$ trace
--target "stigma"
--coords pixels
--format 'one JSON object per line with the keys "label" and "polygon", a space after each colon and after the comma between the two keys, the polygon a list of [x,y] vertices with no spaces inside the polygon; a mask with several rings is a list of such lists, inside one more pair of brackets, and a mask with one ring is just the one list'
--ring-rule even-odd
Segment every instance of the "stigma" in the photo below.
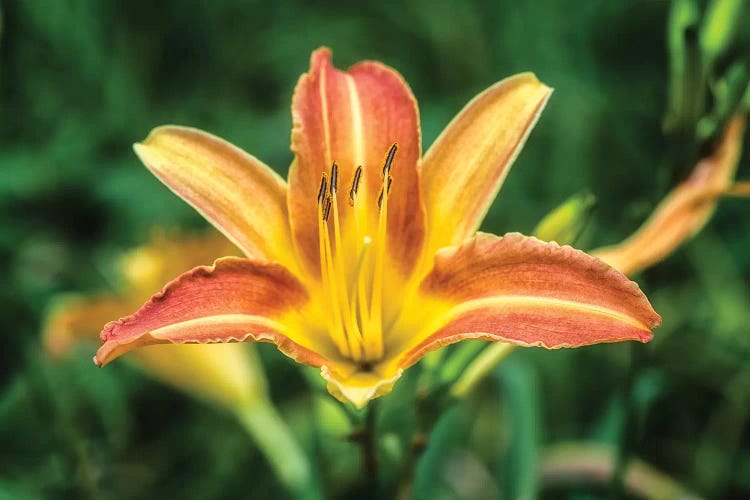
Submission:
{"label": "stigma", "polygon": [[[393,179],[391,172],[398,145],[394,142],[385,156],[381,170],[363,170],[363,166],[358,166],[353,173],[346,196],[348,203],[340,203],[339,196],[339,165],[334,161],[329,171],[322,174],[317,197],[319,248],[323,310],[326,317],[328,333],[341,355],[364,367],[383,358],[383,298],[385,261],[387,238],[388,200]],[[372,199],[367,190],[360,187],[368,185],[367,172],[380,173],[380,188],[376,199]]]}

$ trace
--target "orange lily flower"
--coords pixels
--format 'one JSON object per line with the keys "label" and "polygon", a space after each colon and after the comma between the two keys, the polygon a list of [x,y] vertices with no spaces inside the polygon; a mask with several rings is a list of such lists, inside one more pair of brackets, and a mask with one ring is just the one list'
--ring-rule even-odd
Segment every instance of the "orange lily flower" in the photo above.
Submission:
{"label": "orange lily flower", "polygon": [[615,270],[583,252],[514,233],[503,237],[475,233],[552,91],[528,72],[498,82],[471,101],[422,157],[417,103],[399,73],[377,62],[360,62],[345,72],[332,67],[329,49],[319,49],[312,54],[310,71],[300,78],[293,99],[292,163],[287,184],[259,160],[220,139],[196,129],[172,126],[157,128],[134,149],[146,166],[167,186],[192,205],[247,254],[247,258],[221,258],[211,266],[199,266],[172,281],[131,316],[106,324],[95,360],[100,366],[137,347],[161,343],[267,341],[298,362],[319,367],[332,395],[361,407],[371,399],[389,392],[403,371],[429,351],[464,339],[481,339],[555,348],[628,340],[649,341],[660,319],[636,284]]}

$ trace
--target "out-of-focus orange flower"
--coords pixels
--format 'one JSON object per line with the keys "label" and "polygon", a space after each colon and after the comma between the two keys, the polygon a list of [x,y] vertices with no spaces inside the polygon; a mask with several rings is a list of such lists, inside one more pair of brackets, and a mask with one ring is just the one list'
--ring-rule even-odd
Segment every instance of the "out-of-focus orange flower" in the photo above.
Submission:
{"label": "out-of-focus orange flower", "polygon": [[[43,333],[44,344],[48,352],[57,357],[65,355],[76,342],[96,342],[102,324],[112,318],[127,314],[146,300],[167,281],[188,268],[211,262],[219,256],[236,253],[237,249],[222,235],[213,231],[203,236],[179,237],[157,230],[148,244],[127,252],[117,263],[122,285],[121,290],[89,296],[66,296],[59,299],[52,305]],[[266,381],[254,351],[246,345],[227,344],[213,346],[191,345],[167,346],[151,346],[134,353],[134,365],[155,378],[193,396],[206,400],[231,410],[243,407],[259,397],[265,397]]]}
{"label": "out-of-focus orange flower", "polygon": [[734,184],[734,178],[741,154],[742,140],[745,127],[745,116],[738,116],[731,121],[712,153],[699,161],[689,178],[672,190],[656,208],[653,213],[633,235],[619,244],[594,250],[592,254],[627,275],[631,275],[655,264],[667,257],[686,241],[698,233],[710,219],[716,207],[718,198],[726,194],[747,195],[748,184]]}
{"label": "out-of-focus orange flower", "polygon": [[529,73],[507,78],[474,97],[422,157],[417,103],[400,74],[378,62],[361,62],[345,72],[334,68],[327,48],[313,52],[310,71],[300,78],[293,99],[292,164],[287,183],[257,159],[218,138],[196,129],[171,126],[157,128],[134,150],[158,178],[197,209],[243,251],[248,258],[223,258],[211,266],[199,266],[170,282],[135,313],[106,325],[95,361],[101,365],[137,347],[158,343],[268,341],[298,362],[319,367],[332,395],[359,406],[389,391],[402,372],[429,351],[464,339],[482,339],[553,348],[628,340],[649,341],[660,319],[636,284],[612,268],[582,252],[518,234],[499,236],[475,233],[552,91]]}
{"label": "out-of-focus orange flower", "polygon": [[[253,346],[244,344],[200,345],[151,345],[134,353],[132,359],[134,365],[149,375],[191,396],[208,401],[234,414],[264,454],[281,482],[300,498],[320,498],[319,492],[311,481],[312,474],[309,461],[267,396],[266,378]],[[102,322],[112,317],[126,314],[147,299],[165,282],[184,270],[214,260],[217,256],[237,253],[237,248],[219,233],[211,231],[205,235],[186,237],[157,231],[149,243],[126,253],[119,261],[118,269],[123,285],[119,291],[91,296],[70,296],[59,299],[51,308],[43,333],[45,347],[52,355],[63,356],[75,343],[96,341]]]}

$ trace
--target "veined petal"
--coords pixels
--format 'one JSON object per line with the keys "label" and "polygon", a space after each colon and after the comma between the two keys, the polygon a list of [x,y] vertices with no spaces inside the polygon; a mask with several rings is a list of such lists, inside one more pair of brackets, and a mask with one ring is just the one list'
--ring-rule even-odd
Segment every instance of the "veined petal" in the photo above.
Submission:
{"label": "veined petal", "polygon": [[335,351],[327,338],[306,336],[304,332],[288,328],[286,322],[296,318],[297,310],[305,305],[309,299],[306,289],[289,271],[279,264],[260,262],[239,258],[230,257],[217,260],[213,266],[199,266],[168,283],[162,291],[154,296],[132,315],[107,324],[101,334],[102,344],[95,357],[95,363],[103,365],[130,350],[147,345],[173,343],[206,343],[248,341],[263,341],[275,343],[281,351],[299,362],[319,366],[325,364],[325,353]]}
{"label": "veined petal", "polygon": [[664,198],[651,215],[635,233],[619,244],[595,250],[591,253],[626,274],[633,274],[653,265],[667,257],[682,244],[700,231],[710,219],[716,207],[719,196],[731,186],[740,159],[745,121],[745,117],[736,117],[728,126],[721,140],[712,154],[698,162],[690,177],[678,186]]}
{"label": "veined petal", "polygon": [[426,252],[432,256],[440,247],[458,244],[476,231],[499,190],[511,167],[553,90],[540,82],[532,73],[524,73],[502,80],[478,95],[456,116],[425,154],[421,169],[427,220],[427,237]]}
{"label": "veined petal", "polygon": [[443,345],[469,338],[503,341],[526,346],[540,346],[548,348],[574,347],[597,343],[630,340],[645,342],[652,338],[651,330],[662,322],[638,286],[613,268],[578,250],[514,233],[501,237],[481,233],[460,246],[445,249],[436,256],[434,267],[421,284],[419,309],[427,312],[426,316],[412,320],[426,325],[411,343],[393,347],[403,353],[397,365],[404,368],[414,363],[427,352]]}
{"label": "veined petal", "polygon": [[153,130],[145,141],[134,145],[135,152],[152,173],[174,192],[191,205],[249,256],[281,262],[294,270],[295,264],[292,250],[286,204],[286,183],[272,170],[257,159],[225,141],[208,133],[192,128],[172,126],[163,126]]}
{"label": "veined petal", "polygon": [[355,65],[345,72],[332,67],[330,49],[322,48],[312,54],[310,71],[300,78],[295,91],[292,108],[293,121],[292,150],[296,156],[290,170],[288,202],[292,232],[302,258],[315,271],[319,266],[319,250],[316,202],[322,174],[329,171],[334,160],[338,166],[338,204],[341,209],[342,226],[352,217],[348,198],[356,167],[363,166],[362,177],[357,194],[357,204],[366,204],[369,214],[377,214],[378,195],[383,184],[382,169],[385,156],[392,144],[398,142],[398,151],[391,169],[393,178],[392,189],[388,197],[388,251],[404,269],[410,269],[420,253],[424,232],[424,213],[419,186],[417,167],[421,149],[417,104],[408,86],[397,72],[380,63],[367,61]]}

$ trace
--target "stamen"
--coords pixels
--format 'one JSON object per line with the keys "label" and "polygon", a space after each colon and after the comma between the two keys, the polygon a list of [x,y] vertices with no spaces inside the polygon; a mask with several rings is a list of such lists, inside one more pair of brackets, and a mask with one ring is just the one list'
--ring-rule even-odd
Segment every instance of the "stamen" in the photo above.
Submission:
{"label": "stamen", "polygon": [[355,172],[351,188],[349,192],[349,204],[353,207],[355,202],[360,180],[362,172],[362,166],[358,166]]}
{"label": "stamen", "polygon": [[384,288],[384,269],[386,249],[388,213],[388,199],[393,178],[390,174],[392,164],[398,146],[395,142],[391,147],[386,157],[383,168],[383,182],[378,199],[378,207],[379,211],[377,237],[377,243],[375,255],[375,266],[373,276],[372,293],[370,307],[370,323],[367,329],[370,334],[365,342],[366,360],[376,360],[381,358],[383,354],[383,342],[382,307]]}
{"label": "stamen", "polygon": [[333,218],[334,240],[336,250],[333,256],[334,281],[338,278],[336,285],[338,306],[344,318],[342,318],[342,325],[352,356],[355,361],[360,361],[362,357],[361,333],[354,317],[351,313],[343,254],[343,247],[340,226],[340,220],[335,187],[337,178],[338,170],[336,163],[332,166],[331,183]]}
{"label": "stamen", "polygon": [[[323,217],[323,206],[319,202],[318,207],[319,253],[320,257],[321,283],[323,296],[327,296],[330,302],[331,297],[335,296],[335,283],[331,283],[331,265],[330,246],[327,225]],[[341,328],[341,320],[337,310],[323,312],[326,318],[327,326],[333,341],[337,346],[342,355],[347,356],[351,353],[347,344],[345,336]]]}

